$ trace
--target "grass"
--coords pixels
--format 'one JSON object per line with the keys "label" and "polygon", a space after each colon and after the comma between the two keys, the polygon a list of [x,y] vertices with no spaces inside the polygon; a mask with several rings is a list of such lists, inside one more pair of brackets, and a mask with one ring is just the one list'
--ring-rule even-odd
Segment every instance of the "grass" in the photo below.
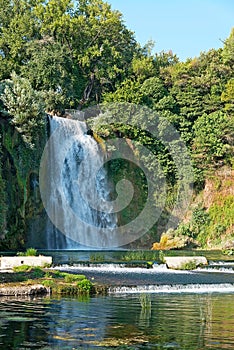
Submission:
{"label": "grass", "polygon": [[126,252],[123,256],[122,254],[121,260],[124,261],[153,261],[158,260],[158,252],[152,251],[146,251],[140,250],[142,251],[132,251]]}
{"label": "grass", "polygon": [[193,270],[197,268],[197,266],[196,261],[188,261],[190,262],[186,262],[182,264],[181,263],[180,270]]}
{"label": "grass", "polygon": [[105,259],[105,255],[100,253],[94,253],[96,254],[91,254],[90,257],[90,262],[103,262]]}
{"label": "grass", "polygon": [[39,267],[33,267],[26,265],[20,265],[22,266],[15,267],[13,273],[0,273],[0,283],[4,283],[4,287],[15,285],[16,283],[20,285],[26,285],[41,284],[46,287],[50,288],[52,294],[75,295],[88,295],[92,293],[93,289],[93,284],[83,275],[79,275],[71,274],[54,270],[49,271],[43,268]]}
{"label": "grass", "polygon": [[142,310],[143,309],[150,309],[151,307],[151,299],[150,295],[146,294],[142,293],[144,294],[140,294],[139,298]]}
{"label": "grass", "polygon": [[25,251],[27,252],[19,252],[18,251],[17,256],[37,256],[38,254],[37,250],[33,248],[29,248]]}

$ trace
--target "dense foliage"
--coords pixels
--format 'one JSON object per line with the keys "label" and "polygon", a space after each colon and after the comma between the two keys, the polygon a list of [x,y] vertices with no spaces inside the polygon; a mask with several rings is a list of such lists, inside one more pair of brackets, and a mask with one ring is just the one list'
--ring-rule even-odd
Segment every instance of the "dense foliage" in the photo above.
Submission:
{"label": "dense foliage", "polygon": [[[6,213],[10,195],[6,195],[7,170],[3,176],[2,164],[14,163],[19,183],[18,189],[22,190],[23,207],[27,206],[27,176],[31,176],[27,159],[36,158],[32,155],[39,146],[46,113],[63,115],[64,111],[71,108],[80,109],[100,103],[127,102],[149,107],[156,114],[163,116],[179,131],[189,150],[194,166],[196,191],[203,189],[205,177],[223,166],[233,167],[234,113],[234,28],[221,49],[201,53],[199,57],[191,58],[182,63],[171,51],[152,54],[152,46],[150,42],[142,48],[136,41],[132,32],[126,28],[120,12],[112,10],[109,4],[101,0],[0,0],[0,91],[1,123],[0,156],[2,151],[6,155],[0,162],[0,233],[6,230]],[[157,156],[166,175],[169,191],[165,210],[169,211],[177,183],[176,171],[167,147],[151,135],[142,130],[118,124],[113,120],[112,130],[98,129],[99,135],[105,137],[120,134],[126,138],[146,145]],[[122,170],[131,175],[131,169],[117,160],[109,166],[117,181]],[[21,145],[15,141],[15,137],[6,135],[6,123],[12,126],[22,137]],[[137,172],[138,182],[143,188],[147,189],[141,176]],[[21,175],[19,166],[27,168],[28,173]],[[194,231],[199,237],[199,231],[192,217]],[[145,194],[140,198],[137,193],[137,200],[141,207]],[[150,123],[158,123],[156,118]],[[131,206],[129,211],[134,212]]]}

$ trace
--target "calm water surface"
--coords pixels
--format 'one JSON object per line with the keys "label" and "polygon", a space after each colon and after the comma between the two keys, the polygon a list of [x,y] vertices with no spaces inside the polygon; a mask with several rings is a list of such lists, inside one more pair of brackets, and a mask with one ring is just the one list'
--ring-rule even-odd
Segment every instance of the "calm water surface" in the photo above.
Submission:
{"label": "calm water surface", "polygon": [[68,298],[55,299],[47,298],[32,300],[28,299],[22,300],[0,298],[0,349],[119,349],[184,349],[188,350],[199,349],[234,349],[234,294],[223,293],[205,294],[175,294],[155,294],[111,295],[103,297],[93,297],[84,299]]}

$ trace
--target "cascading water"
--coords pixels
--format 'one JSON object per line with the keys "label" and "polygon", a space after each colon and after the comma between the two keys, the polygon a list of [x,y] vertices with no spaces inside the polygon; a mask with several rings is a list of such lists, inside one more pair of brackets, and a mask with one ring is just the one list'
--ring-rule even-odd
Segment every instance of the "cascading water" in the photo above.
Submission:
{"label": "cascading water", "polygon": [[[107,173],[103,166],[104,156],[98,144],[93,137],[87,134],[87,127],[85,123],[77,120],[67,119],[59,117],[49,118],[50,122],[50,131],[51,135],[47,155],[46,170],[42,169],[47,175],[41,187],[42,196],[44,205],[50,218],[47,227],[47,249],[77,249],[83,246],[104,248],[111,247],[111,232],[116,226],[116,215],[111,213],[110,194],[110,188],[107,177]],[[108,234],[97,234],[97,228],[108,228]],[[93,183],[94,173],[95,175],[95,182]]]}

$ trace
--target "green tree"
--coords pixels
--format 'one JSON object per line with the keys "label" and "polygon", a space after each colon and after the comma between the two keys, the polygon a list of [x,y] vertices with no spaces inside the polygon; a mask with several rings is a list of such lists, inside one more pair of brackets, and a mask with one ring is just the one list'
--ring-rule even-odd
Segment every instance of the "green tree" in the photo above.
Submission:
{"label": "green tree", "polygon": [[224,91],[222,92],[221,99],[225,104],[225,110],[230,114],[234,115],[234,78],[231,78],[226,85],[226,87]]}
{"label": "green tree", "polygon": [[226,39],[224,43],[223,54],[222,52],[224,62],[232,66],[233,69],[234,61],[234,28],[232,28],[229,38]]}
{"label": "green tree", "polygon": [[26,57],[26,47],[29,42],[39,36],[38,28],[38,23],[34,16],[34,10],[35,4],[41,2],[41,0],[1,0],[0,5],[0,71],[0,80],[8,78],[13,71],[19,73],[22,65],[23,65],[27,62]]}
{"label": "green tree", "polygon": [[194,132],[195,136],[193,142],[193,151],[195,159],[199,167],[208,169],[221,165],[233,155],[233,146],[232,148],[233,140],[233,123],[231,119],[225,114],[221,112],[215,112],[211,114],[205,114],[198,118],[194,125]]}
{"label": "green tree", "polygon": [[123,22],[121,14],[117,11],[112,11],[110,5],[100,0],[84,0],[77,2],[66,0],[49,0],[47,3],[39,4],[36,11],[39,20],[42,24],[40,30],[41,36],[48,36],[59,42],[66,47],[66,50],[72,60],[73,64],[78,66],[82,73],[86,81],[79,103],[80,107],[84,104],[93,99],[98,102],[102,93],[113,88],[119,79],[120,82],[125,76],[134,54],[137,52],[136,43],[132,32],[127,29]]}
{"label": "green tree", "polygon": [[1,138],[1,134],[0,136],[0,240],[4,238],[6,231],[6,220],[7,206],[6,201],[5,182],[2,176],[2,155]]}
{"label": "green tree", "polygon": [[30,147],[33,147],[39,133],[39,129],[44,125],[44,105],[43,100],[40,93],[33,89],[30,83],[27,79],[19,77],[14,73],[11,78],[12,79],[5,82],[5,86],[4,93],[0,96],[3,102],[7,111],[11,117],[11,121],[15,126],[19,133],[21,133],[24,140]]}

